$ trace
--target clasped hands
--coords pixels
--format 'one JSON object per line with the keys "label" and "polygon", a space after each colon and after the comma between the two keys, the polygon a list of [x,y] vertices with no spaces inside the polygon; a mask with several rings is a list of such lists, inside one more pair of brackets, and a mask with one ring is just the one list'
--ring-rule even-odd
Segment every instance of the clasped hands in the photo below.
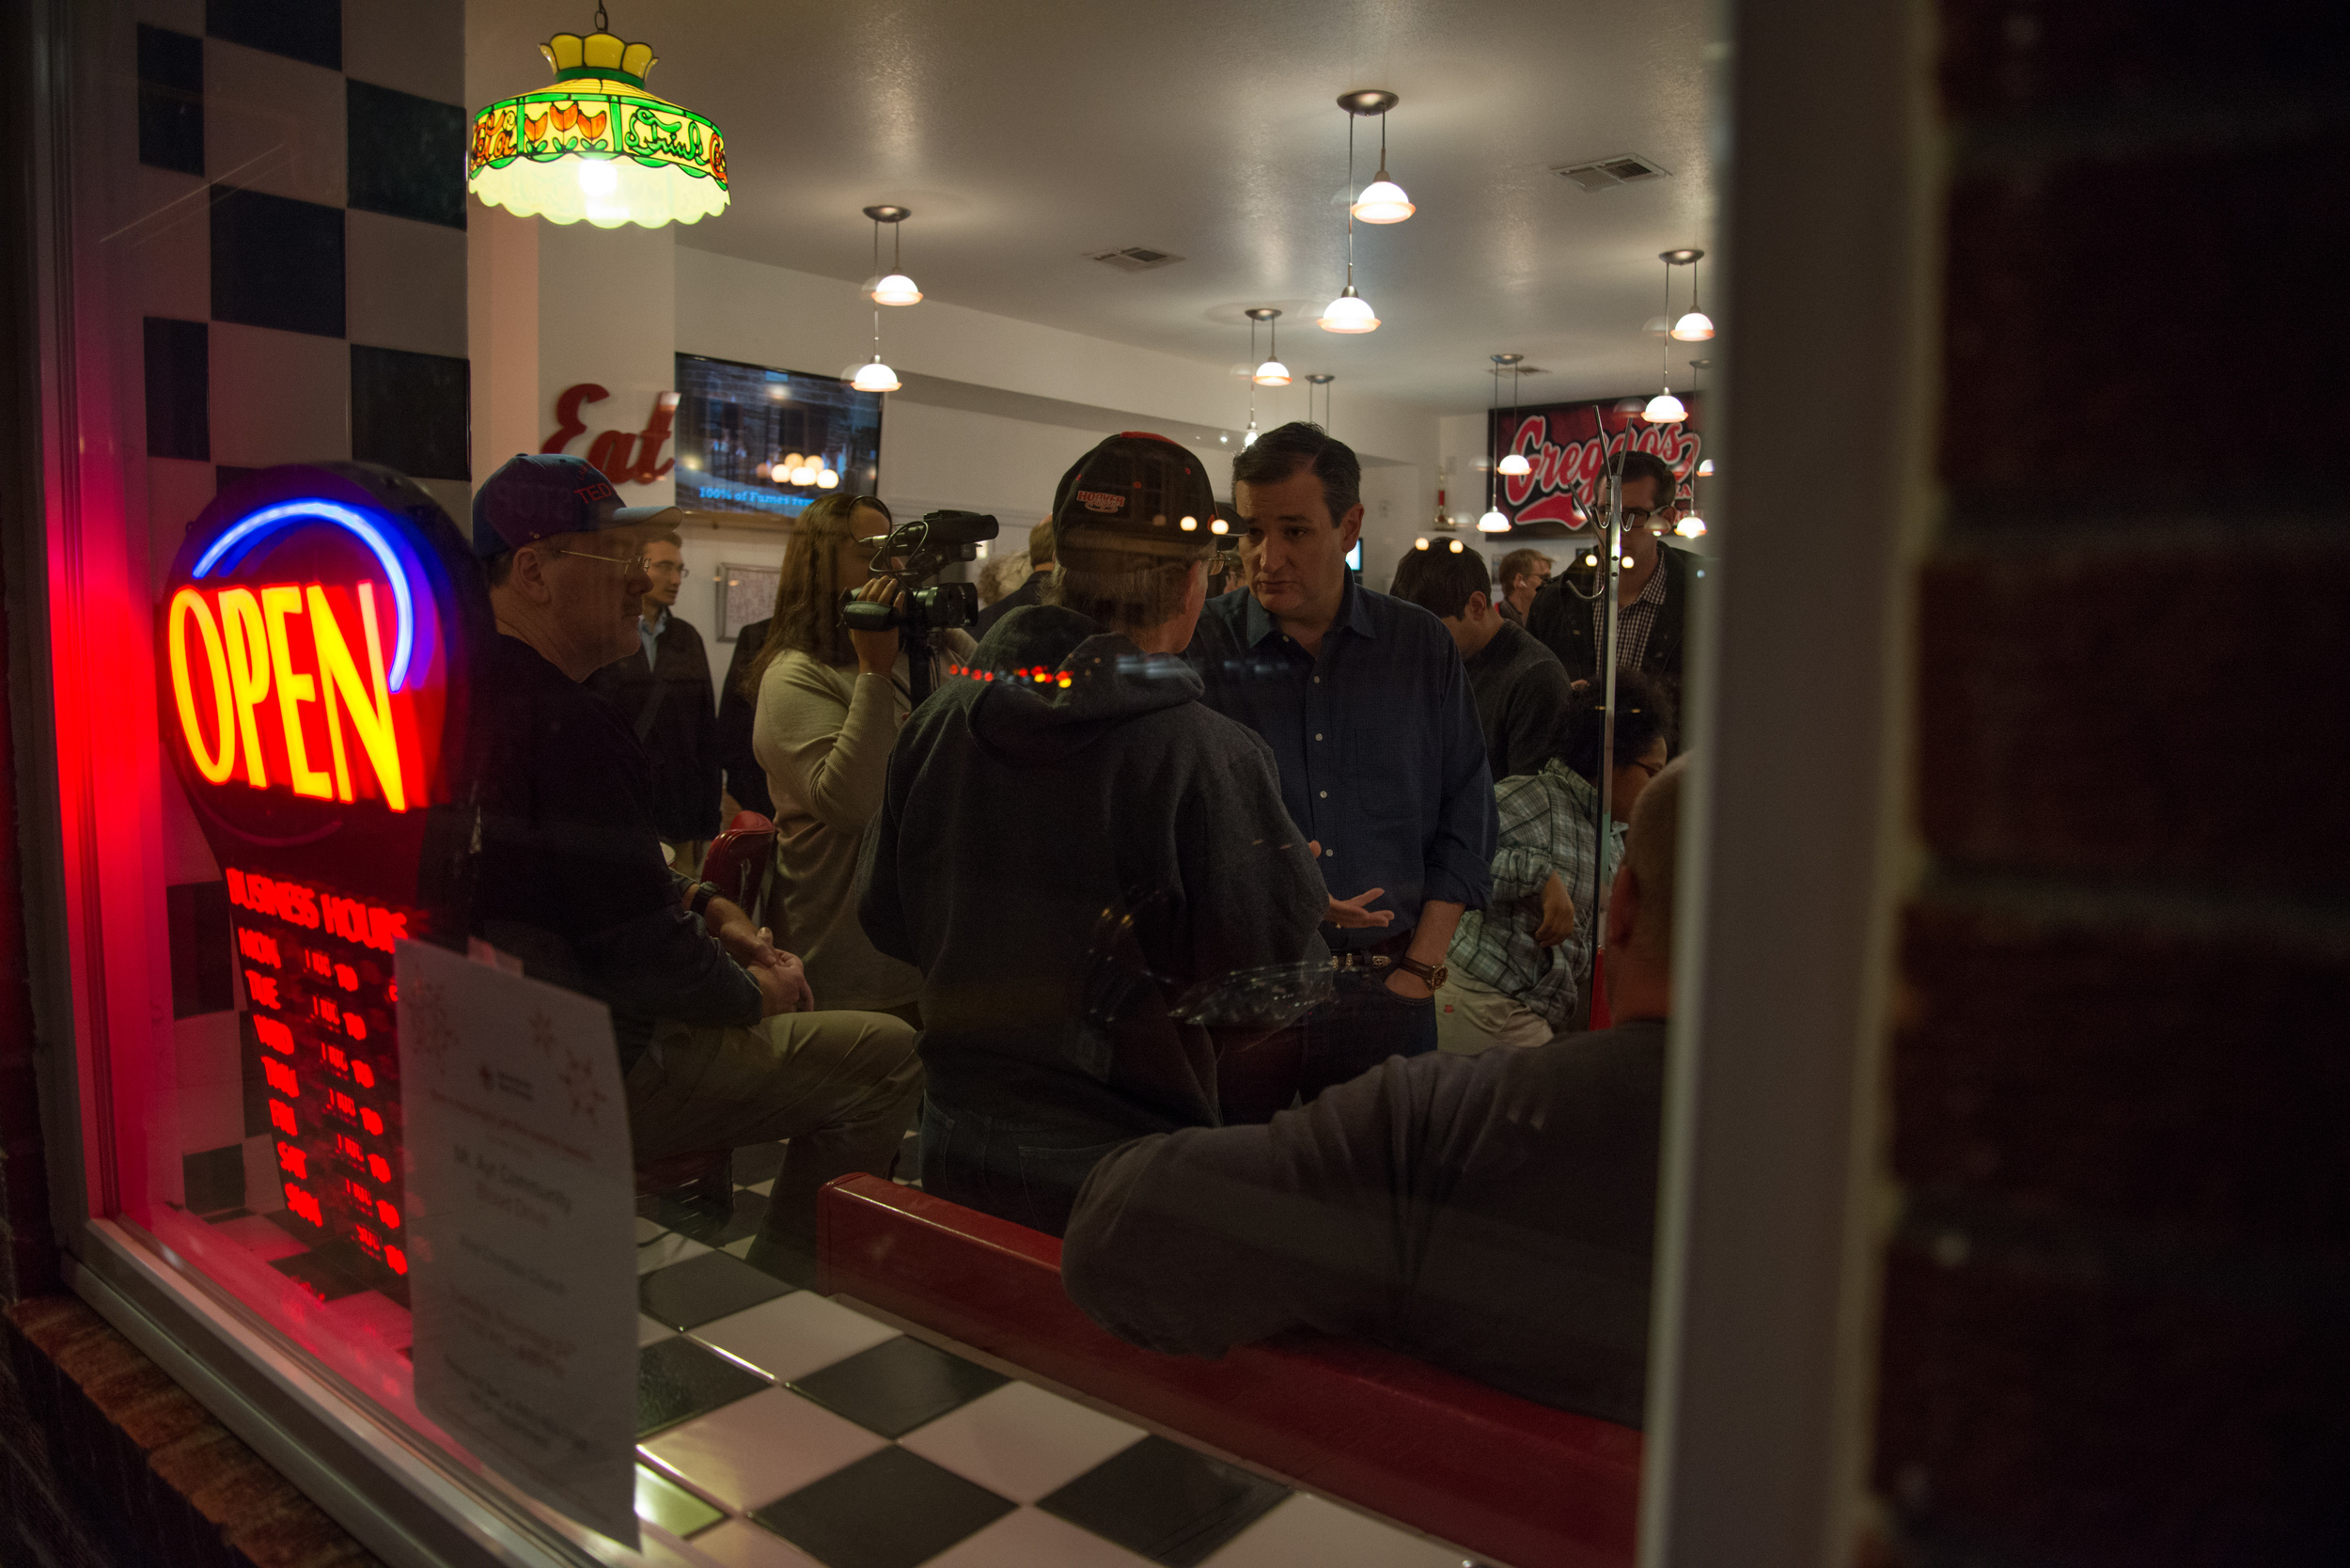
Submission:
{"label": "clasped hands", "polygon": [[[1344,929],[1383,928],[1392,923],[1396,914],[1393,910],[1372,911],[1367,905],[1385,895],[1383,887],[1374,887],[1345,901],[1329,894],[1324,918],[1327,923]],[[1419,977],[1399,969],[1389,975],[1386,982],[1388,990],[1408,999],[1420,1000],[1433,996],[1433,992]],[[1319,840],[1309,840],[1309,850],[1318,860],[1322,853]]]}
{"label": "clasped hands", "polygon": [[722,899],[713,900],[705,915],[705,925],[726,952],[750,975],[761,992],[761,1018],[815,1010],[814,998],[800,958],[775,947],[770,929],[756,926],[741,908]]}

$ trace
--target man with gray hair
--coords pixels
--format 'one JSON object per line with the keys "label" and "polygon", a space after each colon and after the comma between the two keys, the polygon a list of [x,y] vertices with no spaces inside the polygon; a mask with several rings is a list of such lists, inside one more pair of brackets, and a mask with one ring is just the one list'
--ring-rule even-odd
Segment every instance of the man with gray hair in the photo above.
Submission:
{"label": "man with gray hair", "polygon": [[[1062,476],[1055,504],[1056,567],[1045,603],[1011,609],[901,734],[858,868],[859,917],[875,948],[923,971],[921,1055],[930,1071],[920,1142],[923,1184],[931,1193],[1057,1234],[1095,1159],[1140,1135],[1262,1118],[1290,1100],[1293,1080],[1232,1006],[1198,1007],[1237,974],[1308,973],[1326,987],[1328,952],[1316,932],[1329,900],[1308,842],[1284,809],[1271,750],[1255,733],[1202,705],[1200,678],[1181,657],[1200,615],[1215,537],[1211,484],[1198,457],[1161,436],[1128,433],[1104,441]],[[1004,830],[1007,823],[1048,823],[1049,841]]]}
{"label": "man with gray hair", "polygon": [[1100,1160],[1068,1227],[1061,1268],[1071,1298],[1120,1339],[1164,1353],[1211,1356],[1298,1326],[1371,1339],[1531,1400],[1631,1425],[1642,1422],[1671,971],[1676,844],[1685,758],[1665,766],[1638,799],[1607,910],[1607,976],[1616,1026],[1527,1049],[1396,1058],[1261,1126],[1194,1130],[1138,1140]]}

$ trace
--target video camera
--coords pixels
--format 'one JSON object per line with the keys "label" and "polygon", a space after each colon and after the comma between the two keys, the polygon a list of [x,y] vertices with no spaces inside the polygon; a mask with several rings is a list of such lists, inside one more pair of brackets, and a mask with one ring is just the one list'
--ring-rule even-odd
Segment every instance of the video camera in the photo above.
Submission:
{"label": "video camera", "polygon": [[871,541],[875,562],[871,576],[894,578],[903,589],[895,604],[860,599],[858,589],[844,590],[841,600],[842,619],[851,631],[874,632],[899,628],[921,631],[964,627],[975,620],[979,610],[976,586],[968,583],[921,585],[950,561],[975,561],[978,542],[996,538],[1000,527],[994,516],[960,510],[938,510],[896,527],[889,534]]}
{"label": "video camera", "polygon": [[895,604],[861,599],[857,589],[843,590],[841,619],[852,632],[904,631],[913,666],[913,683],[917,701],[929,687],[928,637],[932,630],[962,628],[975,621],[979,611],[976,586],[969,583],[924,584],[950,561],[969,562],[978,559],[977,544],[998,537],[999,524],[993,515],[951,510],[934,511],[893,528],[887,535],[872,540],[874,564],[870,576],[893,578],[902,588]]}

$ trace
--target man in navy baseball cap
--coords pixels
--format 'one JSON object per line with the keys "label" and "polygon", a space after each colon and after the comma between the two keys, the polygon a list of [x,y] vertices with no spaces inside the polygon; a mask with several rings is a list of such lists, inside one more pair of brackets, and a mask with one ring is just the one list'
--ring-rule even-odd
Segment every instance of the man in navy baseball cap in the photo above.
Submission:
{"label": "man in navy baseball cap", "polygon": [[610,480],[590,463],[574,456],[544,454],[517,454],[498,469],[476,494],[473,506],[473,544],[476,555],[485,560],[554,535],[588,533],[620,527],[658,524],[674,526],[682,516],[675,507],[623,507]]}

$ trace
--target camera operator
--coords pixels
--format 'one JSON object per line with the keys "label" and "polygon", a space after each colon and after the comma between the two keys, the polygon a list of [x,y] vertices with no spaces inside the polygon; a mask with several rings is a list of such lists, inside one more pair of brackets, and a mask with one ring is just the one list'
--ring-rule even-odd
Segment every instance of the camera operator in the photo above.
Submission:
{"label": "camera operator", "polygon": [[1145,1134],[1267,1115],[1293,1090],[1293,1070],[1276,1098],[1249,1081],[1260,1028],[1228,1011],[1237,1033],[1221,1037],[1179,1003],[1194,988],[1281,964],[1327,980],[1327,951],[1315,933],[1329,902],[1307,843],[1283,808],[1270,749],[1248,729],[1204,708],[1198,676],[1181,659],[1201,610],[1214,536],[1211,483],[1197,458],[1162,437],[1126,433],[1102,443],[1062,476],[1055,504],[1056,572],[1044,604],[1011,611],[982,640],[972,664],[912,717],[891,760],[883,807],[867,836],[858,878],[864,928],[878,948],[921,968],[922,1055],[930,1076],[920,1146],[926,1190],[1057,1234],[1089,1169],[1115,1146]]}
{"label": "camera operator", "polygon": [[[895,528],[888,509],[874,497],[834,494],[816,501],[802,513],[784,559],[767,638],[744,683],[756,704],[751,744],[775,806],[776,868],[782,883],[783,928],[806,964],[809,984],[825,1006],[888,1012],[918,1027],[919,971],[875,949],[856,919],[853,890],[860,839],[880,804],[890,752],[913,703],[912,666],[901,628],[851,631],[842,617],[841,597],[852,592],[866,603],[896,606],[905,596],[901,585],[889,575],[871,576],[875,541]],[[932,688],[945,663],[965,663],[974,646],[968,633],[948,627],[932,633]]]}

